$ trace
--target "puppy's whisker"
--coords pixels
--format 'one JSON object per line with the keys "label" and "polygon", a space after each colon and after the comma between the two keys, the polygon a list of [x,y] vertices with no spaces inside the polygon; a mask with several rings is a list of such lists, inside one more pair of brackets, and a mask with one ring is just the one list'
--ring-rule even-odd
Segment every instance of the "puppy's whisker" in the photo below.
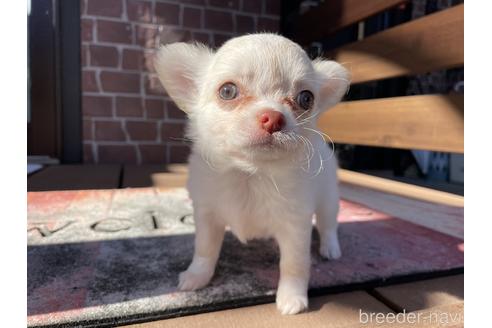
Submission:
{"label": "puppy's whisker", "polygon": [[[301,136],[294,132],[291,132],[291,134],[293,141],[295,144],[299,144],[302,143],[303,152],[307,159],[306,145],[305,140],[302,139],[302,136]],[[290,160],[296,164],[298,164],[298,161],[303,161],[297,157],[295,157]],[[301,164],[301,169],[303,169],[302,166]]]}
{"label": "puppy's whisker", "polygon": [[298,120],[304,115],[310,111],[307,110],[303,112],[295,118],[296,122]]}
{"label": "puppy's whisker", "polygon": [[[330,158],[334,156],[335,149],[335,145],[333,141],[329,135],[325,133],[318,130],[305,127],[302,128],[313,132],[314,132],[320,136],[323,140],[325,143],[326,141],[325,137],[329,140],[331,145],[331,149]],[[323,159],[326,160],[328,159]]]}
{"label": "puppy's whisker", "polygon": [[315,111],[311,115],[299,121],[299,122],[295,125],[298,126],[309,123],[310,120],[318,115],[318,113],[319,112]]}
{"label": "puppy's whisker", "polygon": [[308,164],[314,155],[314,147],[311,142],[310,140],[303,136],[299,136],[303,141],[307,148],[307,158]]}
{"label": "puppy's whisker", "polygon": [[323,165],[323,161],[322,156],[320,151],[318,150],[319,157],[320,161],[320,164],[319,168],[317,172],[312,178],[317,177],[322,171],[324,167]]}
{"label": "puppy's whisker", "polygon": [[279,195],[282,199],[287,200],[280,192],[279,188],[273,176],[274,175],[269,175],[269,177],[271,180],[275,188]]}
{"label": "puppy's whisker", "polygon": [[307,117],[300,121],[305,121],[315,117],[321,113],[317,110],[313,110],[310,116]]}
{"label": "puppy's whisker", "polygon": [[306,173],[309,172],[310,168],[310,164],[311,160],[314,155],[314,149],[312,143],[306,138],[302,136],[299,136],[299,138],[303,141],[304,145],[306,148],[306,159],[307,169],[304,169],[301,165],[301,167]]}
{"label": "puppy's whisker", "polygon": [[[304,162],[301,157],[295,156],[290,159],[291,162],[297,166],[300,162],[308,163],[309,162],[311,150],[310,150],[307,139],[293,131],[288,131],[290,132],[286,132],[281,136],[284,138],[278,141],[288,147],[294,148],[301,143],[302,143],[303,152],[305,156]],[[305,171],[307,170],[300,164],[300,168]]]}

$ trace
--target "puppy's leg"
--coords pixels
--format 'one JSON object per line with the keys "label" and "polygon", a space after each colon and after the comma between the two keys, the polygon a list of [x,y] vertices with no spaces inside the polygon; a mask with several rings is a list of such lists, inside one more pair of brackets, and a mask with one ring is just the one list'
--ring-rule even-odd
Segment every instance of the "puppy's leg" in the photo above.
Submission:
{"label": "puppy's leg", "polygon": [[224,235],[225,227],[217,223],[212,217],[210,213],[200,213],[196,211],[196,215],[195,223],[196,227],[195,240],[195,249],[193,259],[187,270],[183,272],[179,275],[179,283],[178,288],[181,290],[195,290],[203,287],[208,284],[214,274],[216,263],[218,259]]}
{"label": "puppy's leg", "polygon": [[337,189],[335,186],[330,192],[329,197],[326,198],[325,201],[319,204],[316,213],[316,224],[320,237],[320,254],[327,259],[337,259],[341,257],[341,252],[338,239],[338,223],[337,218],[339,210],[339,198]]}
{"label": "puppy's leg", "polygon": [[310,272],[310,252],[311,234],[312,228],[310,220],[306,220],[310,224],[306,224],[302,227],[288,227],[279,232],[276,237],[280,250],[280,278],[276,298],[277,309],[283,314],[295,314],[305,310],[308,306],[307,292]]}

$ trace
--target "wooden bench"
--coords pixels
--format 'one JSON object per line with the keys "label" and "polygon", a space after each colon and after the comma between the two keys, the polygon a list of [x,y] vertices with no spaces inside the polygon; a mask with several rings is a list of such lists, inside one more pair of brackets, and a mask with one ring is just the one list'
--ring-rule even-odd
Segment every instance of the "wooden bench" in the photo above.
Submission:
{"label": "wooden bench", "polygon": [[[318,126],[336,142],[349,144],[407,149],[417,149],[460,153],[464,153],[464,95],[442,95],[436,94],[399,97],[342,102],[322,116]],[[383,31],[325,54],[348,67],[352,75],[352,85],[389,78],[412,75],[443,69],[464,66],[464,3],[438,12]],[[339,177],[342,187],[342,196],[388,212],[405,212],[406,219],[463,238],[463,215],[464,197],[344,170],[339,170]],[[324,2],[299,19],[296,38],[305,45],[319,38],[333,34],[341,29],[406,1],[384,0],[366,2],[354,0]],[[433,213],[432,220],[422,220],[422,208],[426,208],[426,213]],[[340,12],[339,7],[343,8],[341,17],[331,17],[332,13]]]}

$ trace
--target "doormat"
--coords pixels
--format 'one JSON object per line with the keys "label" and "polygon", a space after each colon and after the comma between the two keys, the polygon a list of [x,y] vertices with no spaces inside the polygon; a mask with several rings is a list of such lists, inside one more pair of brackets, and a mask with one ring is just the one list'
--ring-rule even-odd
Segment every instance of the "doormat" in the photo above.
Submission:
{"label": "doormat", "polygon": [[[243,244],[227,231],[214,278],[209,286],[196,292],[181,292],[176,290],[179,272],[186,269],[192,258],[194,229],[191,203],[184,188],[164,191],[152,188],[107,190],[47,192],[28,192],[28,293],[27,298],[28,326],[82,327],[115,325],[184,315],[274,301],[278,275],[279,251],[273,240],[256,240]],[[341,260],[327,261],[321,258],[317,250],[319,243],[317,233],[313,232],[310,295],[373,287],[414,277],[434,276],[462,270],[464,245],[462,240],[399,219],[352,202],[341,200],[339,237],[343,254]]]}

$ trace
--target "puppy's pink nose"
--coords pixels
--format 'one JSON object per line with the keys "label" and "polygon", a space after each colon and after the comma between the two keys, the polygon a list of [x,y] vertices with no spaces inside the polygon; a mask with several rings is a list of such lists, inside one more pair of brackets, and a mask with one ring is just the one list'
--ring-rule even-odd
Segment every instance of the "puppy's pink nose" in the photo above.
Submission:
{"label": "puppy's pink nose", "polygon": [[261,112],[258,116],[258,120],[262,129],[263,129],[271,134],[275,132],[279,131],[284,127],[285,123],[284,117],[282,113],[277,111],[271,110],[266,110]]}

